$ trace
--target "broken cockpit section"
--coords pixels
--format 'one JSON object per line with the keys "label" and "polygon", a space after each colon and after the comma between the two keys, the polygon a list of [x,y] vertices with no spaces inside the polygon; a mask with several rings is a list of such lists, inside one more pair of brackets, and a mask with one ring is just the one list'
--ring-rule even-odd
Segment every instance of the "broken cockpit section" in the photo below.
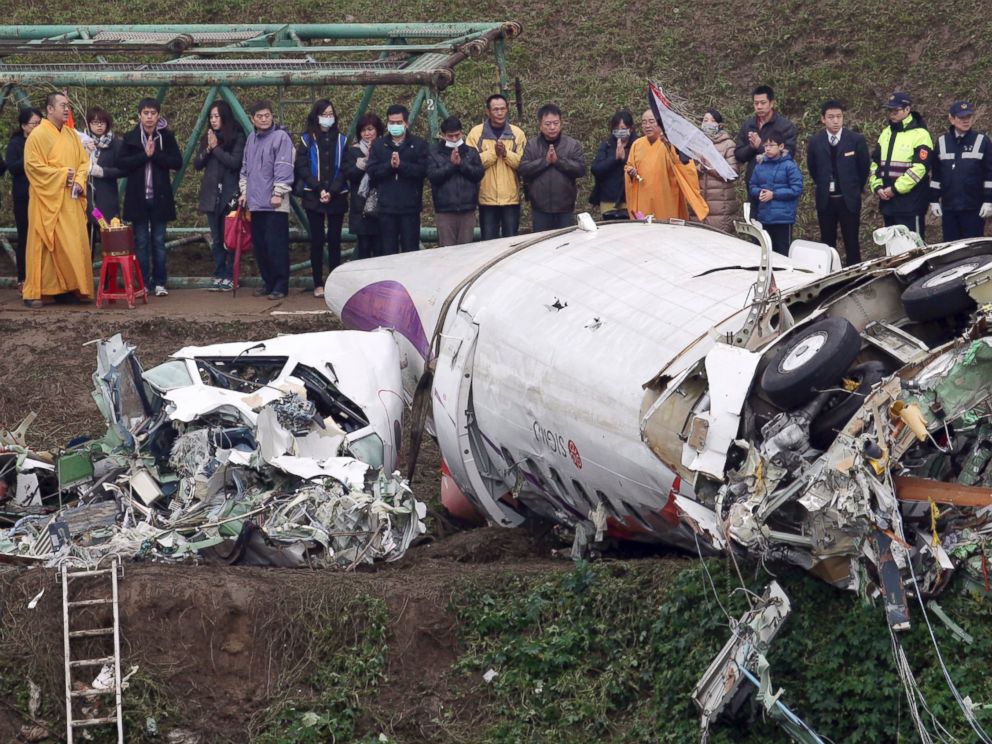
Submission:
{"label": "broken cockpit section", "polygon": [[62,453],[33,453],[24,445],[23,428],[3,436],[0,475],[7,489],[0,497],[0,560],[51,564],[66,561],[89,564],[109,555],[172,561],[203,559],[260,565],[354,567],[362,563],[397,559],[424,530],[425,508],[394,471],[403,405],[398,352],[389,334],[340,331],[286,336],[255,343],[235,343],[182,349],[162,364],[143,373],[131,346],[119,336],[98,343],[93,396],[109,427],[101,439],[76,442]]}

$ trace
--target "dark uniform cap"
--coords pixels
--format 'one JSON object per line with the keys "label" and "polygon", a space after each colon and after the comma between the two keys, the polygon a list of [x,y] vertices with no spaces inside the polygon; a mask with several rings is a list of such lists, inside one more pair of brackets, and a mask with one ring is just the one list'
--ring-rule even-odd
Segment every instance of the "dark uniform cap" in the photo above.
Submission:
{"label": "dark uniform cap", "polygon": [[896,91],[890,95],[883,108],[894,109],[904,108],[911,105],[912,101],[908,93]]}
{"label": "dark uniform cap", "polygon": [[973,116],[975,113],[975,109],[972,103],[967,101],[956,101],[951,106],[949,110],[949,115],[957,117],[964,117]]}

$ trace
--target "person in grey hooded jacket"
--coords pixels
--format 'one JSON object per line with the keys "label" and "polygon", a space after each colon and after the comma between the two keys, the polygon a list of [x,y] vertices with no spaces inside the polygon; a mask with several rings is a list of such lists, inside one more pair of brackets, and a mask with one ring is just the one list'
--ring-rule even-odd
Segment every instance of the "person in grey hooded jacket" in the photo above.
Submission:
{"label": "person in grey hooded jacket", "polygon": [[527,184],[528,192],[532,207],[533,231],[537,232],[567,227],[574,224],[574,209],[577,197],[576,181],[585,174],[586,168],[582,146],[578,141],[562,133],[561,111],[555,104],[547,104],[538,111],[540,135],[527,142],[518,172]]}
{"label": "person in grey hooded jacket", "polygon": [[257,296],[266,295],[271,300],[283,299],[288,292],[289,268],[289,227],[290,195],[293,186],[295,152],[292,139],[286,130],[274,122],[272,104],[263,100],[254,104],[249,110],[254,128],[246,143],[240,177],[240,191],[239,204],[251,212],[252,241],[263,284],[253,292]]}

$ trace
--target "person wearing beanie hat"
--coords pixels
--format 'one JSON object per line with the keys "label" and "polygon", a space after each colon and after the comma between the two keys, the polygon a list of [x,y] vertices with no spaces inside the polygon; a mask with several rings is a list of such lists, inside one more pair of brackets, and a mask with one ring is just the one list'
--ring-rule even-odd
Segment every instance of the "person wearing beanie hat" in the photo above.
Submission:
{"label": "person wearing beanie hat", "polygon": [[947,241],[983,236],[984,232],[984,219],[992,215],[992,146],[987,135],[973,131],[975,109],[971,101],[955,101],[948,110],[949,130],[937,139],[930,188],[930,212],[942,219],[943,239]]}

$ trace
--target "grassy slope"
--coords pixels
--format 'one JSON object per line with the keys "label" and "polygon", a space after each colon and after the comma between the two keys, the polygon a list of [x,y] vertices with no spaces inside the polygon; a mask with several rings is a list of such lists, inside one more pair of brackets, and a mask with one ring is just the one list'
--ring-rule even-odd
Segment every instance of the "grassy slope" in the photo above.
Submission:
{"label": "grassy slope", "polygon": [[[584,142],[589,153],[605,131],[606,118],[618,107],[638,108],[644,104],[644,79],[654,77],[688,99],[697,112],[713,105],[723,111],[732,132],[749,112],[749,87],[767,81],[779,90],[781,110],[798,123],[804,138],[818,129],[818,102],[837,95],[849,103],[850,122],[873,140],[881,126],[878,104],[892,88],[909,89],[933,126],[942,123],[947,102],[965,94],[984,104],[989,96],[991,22],[980,3],[963,2],[949,15],[945,7],[916,0],[898,3],[865,0],[816,5],[790,0],[770,6],[721,0],[689,6],[658,2],[604,0],[584,5],[507,2],[496,5],[453,0],[443,5],[423,0],[356,1],[343,4],[306,0],[275,6],[260,0],[152,0],[145,3],[77,1],[70,9],[6,2],[5,23],[139,21],[167,18],[185,22],[319,21],[324,22],[513,19],[523,22],[524,36],[510,47],[511,74],[522,79],[525,92],[525,128],[533,132],[533,114],[541,103],[554,99],[566,111],[568,129]],[[860,702],[861,741],[894,738],[889,722],[906,714],[890,664],[880,671],[878,684],[872,684],[875,667],[887,664],[885,631],[880,609],[857,609],[854,598],[803,584],[803,628],[822,626],[838,630],[818,637],[824,643],[837,636],[838,645],[825,654],[805,631],[785,632],[774,679],[787,688],[786,698],[817,726],[841,740],[853,740],[851,730],[837,724]],[[704,613],[687,614],[684,654],[667,657],[668,671],[654,667],[637,695],[574,700],[572,705],[593,707],[549,721],[541,711],[520,707],[531,672],[524,664],[496,692],[488,740],[565,741],[572,726],[597,726],[598,715],[609,719],[612,735],[600,729],[601,740],[655,741],[663,734],[690,741],[692,711],[684,696],[725,636],[722,617],[708,604]],[[478,120],[483,97],[495,87],[495,67],[489,63],[469,63],[459,69],[457,83],[444,94],[450,110],[468,120]],[[518,647],[516,638],[490,632],[491,638],[466,621],[466,638],[473,651],[466,661],[478,669]],[[173,91],[165,110],[184,143],[199,108],[200,91]],[[956,718],[922,638],[914,658],[931,694],[940,696],[940,716]],[[145,90],[87,91],[89,99],[123,115]],[[984,655],[957,647],[952,667],[964,679],[979,680]],[[484,608],[534,596],[515,588],[510,593],[470,591],[467,598]],[[968,628],[978,636],[989,620],[987,612],[958,599],[950,605],[979,625]],[[539,632],[523,622],[522,635],[559,647],[560,636],[543,624]],[[660,606],[620,608],[643,627]],[[815,219],[807,199],[799,218],[806,237],[815,237]],[[380,111],[394,96],[411,98],[410,91],[382,91],[373,102]],[[333,93],[341,111],[348,112],[358,98],[354,92]],[[737,720],[737,727],[759,726],[755,741],[772,734],[756,721]],[[600,669],[565,659],[577,673],[601,674]],[[298,127],[304,108],[287,108],[287,122]],[[605,611],[601,627],[609,628],[626,617]],[[850,654],[866,642],[863,633],[870,633],[872,654]],[[843,655],[857,656],[862,665],[852,674]],[[989,690],[968,688],[978,701],[987,701]],[[700,629],[708,631],[705,648],[697,644]],[[558,605],[558,590],[548,590],[552,608]],[[183,202],[190,205],[195,189],[185,188]],[[535,674],[547,675],[542,658]],[[567,614],[548,619],[571,622]]]}

